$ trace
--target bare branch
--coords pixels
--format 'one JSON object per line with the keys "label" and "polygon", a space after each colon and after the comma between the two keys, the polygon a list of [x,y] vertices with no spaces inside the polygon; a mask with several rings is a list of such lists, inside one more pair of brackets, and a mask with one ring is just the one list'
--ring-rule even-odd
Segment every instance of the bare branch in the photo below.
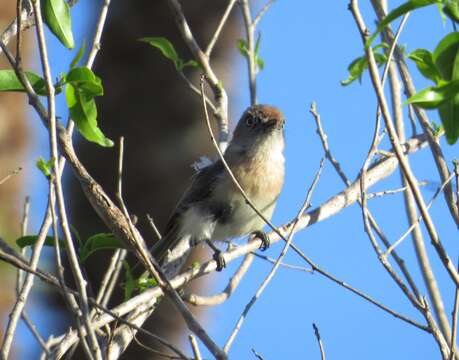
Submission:
{"label": "bare branch", "polygon": [[254,348],[250,349],[252,350],[252,352],[258,360],[265,360],[262,355],[257,352]]}
{"label": "bare branch", "polygon": [[59,170],[59,155],[57,147],[57,139],[55,107],[55,91],[50,70],[46,42],[44,34],[44,28],[39,0],[37,1],[32,1],[36,25],[36,31],[40,53],[40,57],[46,85],[48,106],[49,135],[50,141],[51,157],[53,161],[54,172],[55,176],[53,178],[56,190],[60,224],[63,232],[68,257],[71,268],[80,293],[80,306],[82,313],[83,323],[88,333],[88,338],[92,353],[96,359],[102,359],[102,353],[96,336],[94,331],[90,325],[90,320],[86,286],[87,282],[83,275],[81,270],[69,227],[65,208],[64,197],[61,182],[61,174]]}
{"label": "bare branch", "polygon": [[211,39],[206,49],[205,53],[208,58],[210,58],[213,49],[220,35],[223,28],[226,23],[229,16],[237,0],[229,0],[228,4],[214,34]]}
{"label": "bare branch", "polygon": [[[310,110],[315,120],[317,128],[317,132],[321,140],[325,155],[332,164],[339,176],[346,185],[350,186],[350,181],[343,171],[338,161],[333,157],[328,144],[327,136],[322,127],[320,115],[317,111],[315,103],[312,103]],[[392,252],[392,256],[400,269],[401,270],[411,289],[416,296],[419,296],[419,292],[415,283],[405,265],[404,261],[396,252]],[[375,219],[368,208],[367,210],[367,216],[371,226],[384,244],[387,249],[391,244],[379,227]],[[362,206],[361,198],[356,199],[360,206]],[[386,153],[386,157],[392,153]]]}
{"label": "bare branch", "polygon": [[[450,360],[454,359],[457,349],[456,340],[457,330],[457,326],[459,307],[459,287],[456,287],[454,302],[454,305],[452,313],[452,329],[450,341],[450,345],[451,353],[449,359]],[[459,261],[458,263],[458,269],[459,267]]]}
{"label": "bare branch", "polygon": [[[396,241],[390,246],[382,256],[386,257],[405,239],[419,224],[422,219],[422,216],[420,216],[412,222],[411,225],[405,233]],[[452,179],[453,178],[453,174],[451,174],[449,178],[449,179],[446,180],[446,183],[442,184],[437,190],[430,201],[427,205],[427,209],[431,209],[430,208],[433,204],[435,200],[438,196]]]}
{"label": "bare branch", "polygon": [[220,149],[224,151],[228,143],[229,134],[228,119],[228,100],[226,92],[222,84],[213,71],[209,63],[209,58],[201,49],[197,43],[184,16],[182,8],[178,0],[167,0],[168,3],[172,11],[176,24],[182,35],[183,39],[198,63],[199,63],[213,92],[216,104],[216,110],[215,114],[219,125],[219,137]]}
{"label": "bare branch", "polygon": [[210,296],[200,296],[195,294],[187,293],[183,296],[184,300],[194,305],[198,305],[211,306],[221,304],[227,300],[234,292],[242,279],[248,270],[253,261],[254,255],[250,253],[247,254],[237,270],[234,274],[230,279],[227,285],[224,290],[220,293],[216,295]]}
{"label": "bare branch", "polygon": [[274,2],[274,0],[269,0],[262,8],[256,16],[252,22],[254,27],[256,27],[261,19],[273,4]]}
{"label": "bare branch", "polygon": [[49,357],[50,353],[48,347],[45,341],[38,331],[36,327],[32,322],[27,314],[25,310],[24,309],[21,315],[21,316],[26,325],[29,329],[32,334],[35,338],[45,354]]}
{"label": "bare branch", "polygon": [[[424,110],[416,106],[413,106],[414,111],[427,137],[431,151],[437,167],[442,183],[450,176],[450,172],[440,146],[432,131],[430,122]],[[395,51],[395,57],[403,84],[408,97],[413,96],[416,92],[416,90],[404,59],[405,58],[400,47],[396,46]],[[445,198],[451,214],[457,226],[459,227],[459,207],[454,201],[453,191],[451,186],[447,186],[444,192]],[[377,14],[379,20],[380,20],[387,15],[378,0],[370,0]],[[390,28],[386,27],[385,32],[390,44],[393,42],[394,36]]]}
{"label": "bare branch", "polygon": [[248,313],[257,300],[258,300],[269,283],[274,276],[281,262],[285,256],[289,248],[297,226],[304,213],[310,206],[312,195],[322,172],[324,164],[324,159],[321,159],[320,166],[310,187],[303,205],[299,211],[291,226],[287,240],[276,262],[254,295],[244,309],[235,326],[224,347],[224,351],[228,353],[230,348],[242,326],[243,322],[247,316]]}
{"label": "bare branch", "polygon": [[22,169],[23,168],[19,167],[18,168],[12,171],[0,180],[0,185],[1,185],[11,178],[13,176],[18,174]]}
{"label": "bare branch", "polygon": [[246,58],[247,58],[250,95],[250,101],[251,105],[257,104],[257,94],[256,81],[257,65],[255,59],[255,42],[254,37],[255,27],[252,21],[252,17],[250,7],[248,0],[240,0],[240,4],[243,16],[244,24],[246,32],[247,54]]}
{"label": "bare branch", "polygon": [[325,360],[325,353],[323,343],[321,339],[321,338],[318,327],[317,326],[314,322],[312,325],[314,330],[314,333],[318,343],[321,355],[321,360]]}
{"label": "bare branch", "polygon": [[[291,264],[284,262],[280,262],[279,266],[284,268],[312,274],[314,272],[313,269],[302,266]],[[256,257],[264,260],[274,265],[277,259],[272,258],[262,254],[255,252],[251,253]]]}
{"label": "bare branch", "polygon": [[[378,100],[390,139],[401,168],[413,193],[415,199],[424,221],[427,230],[436,251],[445,268],[454,282],[459,286],[459,274],[444,248],[440,240],[421,193],[417,184],[417,181],[413,174],[404,154],[390,114],[387,105],[384,93],[379,76],[378,69],[374,56],[372,48],[368,47],[366,50],[366,54],[369,65],[370,75]],[[350,9],[352,13],[362,37],[363,44],[365,43],[368,36],[368,33],[358,10],[356,1],[352,0],[350,4]]]}
{"label": "bare branch", "polygon": [[199,349],[198,344],[195,337],[191,334],[190,333],[189,338],[194,356],[194,360],[202,360],[201,354]]}

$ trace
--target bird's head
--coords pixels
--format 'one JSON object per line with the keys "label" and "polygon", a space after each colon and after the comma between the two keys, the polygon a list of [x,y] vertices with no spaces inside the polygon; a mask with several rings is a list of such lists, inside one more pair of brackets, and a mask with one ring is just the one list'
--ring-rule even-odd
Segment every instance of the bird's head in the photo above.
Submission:
{"label": "bird's head", "polygon": [[250,107],[244,112],[239,121],[234,132],[230,147],[245,151],[257,150],[260,147],[270,147],[283,149],[285,119],[282,113],[275,107],[268,105],[255,105]]}

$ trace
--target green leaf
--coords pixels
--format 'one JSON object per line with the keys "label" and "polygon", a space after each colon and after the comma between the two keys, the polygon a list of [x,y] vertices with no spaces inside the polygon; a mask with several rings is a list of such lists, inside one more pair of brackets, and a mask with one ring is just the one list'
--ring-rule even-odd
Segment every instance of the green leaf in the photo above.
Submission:
{"label": "green leaf", "polygon": [[72,61],[70,65],[70,69],[71,69],[75,68],[80,61],[84,55],[86,48],[86,42],[87,41],[83,40],[82,44]]}
{"label": "green leaf", "polygon": [[261,42],[261,32],[259,32],[256,42],[255,48],[254,52],[255,50],[255,55],[258,56]]}
{"label": "green leaf", "polygon": [[441,0],[411,0],[404,3],[390,12],[386,17],[384,17],[378,25],[376,30],[369,38],[366,42],[365,47],[369,48],[374,40],[381,31],[390,23],[400,17],[413,10],[430,5],[437,3],[441,3]]}
{"label": "green leaf", "polygon": [[[259,70],[263,70],[265,66],[264,60],[259,56],[259,52],[261,40],[261,33],[259,33],[256,43],[254,51],[254,56],[255,62],[259,69]],[[248,59],[249,56],[249,52],[247,42],[243,39],[237,39],[237,47],[241,55]]]}
{"label": "green leaf", "polygon": [[442,82],[442,84],[438,86],[432,86],[422,90],[418,92],[409,98],[406,103],[414,104],[423,108],[428,109],[432,109],[437,108],[445,102],[453,99],[459,91],[459,80],[456,80],[448,82]]}
{"label": "green leaf", "polygon": [[97,122],[97,108],[93,96],[87,94],[84,89],[80,89],[70,83],[66,85],[66,98],[67,104],[71,118],[73,119],[79,131],[83,136],[87,140],[98,144],[105,147],[112,147],[114,142],[105,137],[105,136],[99,128]]}
{"label": "green leaf", "polygon": [[444,103],[440,105],[438,110],[442,123],[445,134],[446,139],[448,144],[452,145],[456,143],[459,136],[459,94],[456,94],[453,99]]}
{"label": "green leaf", "polygon": [[425,77],[432,80],[437,84],[441,81],[441,75],[437,67],[434,62],[432,53],[427,50],[423,49],[417,49],[408,55],[409,58],[414,61],[418,69],[423,75]]}
{"label": "green leaf", "polygon": [[444,37],[439,43],[433,53],[433,59],[444,80],[450,80],[446,83],[453,89],[448,94],[448,100],[440,104],[438,108],[440,117],[444,128],[446,139],[449,144],[454,144],[457,140],[459,136],[459,89],[455,88],[452,84],[459,82],[459,32],[451,32]]}
{"label": "green leaf", "polygon": [[259,69],[262,70],[264,69],[265,65],[264,60],[258,57],[256,59],[256,63]]}
{"label": "green leaf", "polygon": [[82,245],[82,243],[80,235],[77,229],[71,224],[69,224],[70,226],[70,230],[72,234],[73,239],[75,239],[79,247],[83,246]]}
{"label": "green leaf", "polygon": [[435,121],[431,121],[431,125],[433,130],[433,135],[436,137],[440,136],[444,131],[443,126],[441,124],[437,124]]}
{"label": "green leaf", "polygon": [[128,262],[124,260],[123,261],[123,266],[125,270],[125,274],[124,293],[124,301],[125,301],[129,300],[132,296],[133,291],[134,291],[136,286],[136,282],[134,278]]}
{"label": "green leaf", "polygon": [[[346,86],[358,79],[360,83],[363,72],[368,68],[368,62],[366,56],[361,56],[353,61],[348,67],[349,74],[348,78],[340,82],[342,86]],[[378,53],[377,50],[379,49],[386,48],[387,44],[383,43],[377,45],[373,48],[375,59],[379,67],[386,63],[387,59],[386,55],[383,53]]]}
{"label": "green leaf", "polygon": [[173,62],[177,70],[179,70],[181,64],[181,60],[178,55],[174,47],[170,41],[166,38],[162,37],[145,37],[138,40],[148,44],[160,50],[163,55],[164,56],[169,59]]}
{"label": "green leaf", "polygon": [[445,6],[443,4],[445,0],[442,0],[442,3],[437,3],[437,8],[441,18],[443,25],[444,26],[445,26],[447,17],[444,11]]}
{"label": "green leaf", "polygon": [[85,94],[92,97],[98,96],[102,96],[104,93],[101,79],[94,74],[89,68],[85,67],[76,67],[69,71],[69,72],[66,76],[66,83],[69,83],[80,90],[84,91]]}
{"label": "green leaf", "polygon": [[182,68],[189,67],[197,67],[195,68],[199,67],[199,63],[194,60],[188,60],[188,61],[182,64]]}
{"label": "green leaf", "polygon": [[255,55],[255,61],[259,69],[259,70],[263,70],[265,66],[264,60],[260,57],[259,53],[261,41],[261,33],[259,33],[257,39],[254,51],[255,52],[254,57]]}
{"label": "green leaf", "polygon": [[368,66],[367,60],[365,56],[358,58],[351,62],[351,63],[348,67],[348,69],[349,75],[347,79],[343,80],[340,82],[342,86],[346,86],[350,84],[358,78],[360,82],[361,81],[361,77],[363,73],[363,72]]}
{"label": "green leaf", "polygon": [[45,23],[51,31],[60,41],[63,45],[69,49],[73,49],[74,45],[74,41],[72,31],[70,8],[65,0],[42,0],[41,2],[43,15]]}
{"label": "green leaf", "polygon": [[[0,91],[17,91],[24,92],[26,91],[17,77],[14,70],[0,70]],[[25,74],[35,92],[39,95],[47,95],[46,85],[44,79],[38,75],[30,71],[25,71]]]}
{"label": "green leaf", "polygon": [[90,255],[99,250],[124,248],[123,244],[111,233],[100,233],[92,236],[88,238],[83,246],[80,250],[79,254],[82,262],[85,262]]}
{"label": "green leaf", "polygon": [[459,4],[457,0],[446,0],[446,4],[443,8],[444,13],[453,21],[457,23],[459,23]]}
{"label": "green leaf", "polygon": [[38,169],[42,172],[45,177],[49,178],[51,175],[51,169],[53,165],[53,159],[48,160],[47,162],[41,157],[39,157],[36,162],[36,165]]}
{"label": "green leaf", "polygon": [[[459,89],[455,89],[455,94],[450,100],[443,104],[439,108],[439,112],[442,123],[447,141],[450,145],[455,144],[459,136]],[[459,82],[459,47],[457,47],[455,57],[453,63],[451,78],[453,80],[450,82]]]}
{"label": "green leaf", "polygon": [[150,278],[146,275],[149,273],[144,273],[143,275],[138,278],[136,282],[135,287],[137,289],[141,292],[145,291],[147,289],[158,285],[157,280],[154,278]]}
{"label": "green leaf", "polygon": [[247,57],[249,56],[248,46],[245,40],[241,39],[237,39],[237,47],[242,56]]}
{"label": "green leaf", "polygon": [[456,67],[455,63],[456,55],[459,49],[459,32],[451,32],[444,37],[439,43],[435,49],[432,56],[435,64],[441,74],[443,79],[448,80],[456,80],[452,76],[454,67]]}
{"label": "green leaf", "polygon": [[[21,248],[34,245],[37,241],[38,239],[38,235],[32,235],[28,236],[25,236],[21,237],[16,240],[16,244]],[[46,246],[54,246],[55,242],[55,240],[53,236],[46,236],[44,244]],[[63,240],[59,239],[58,243],[61,248],[65,248],[65,245]]]}

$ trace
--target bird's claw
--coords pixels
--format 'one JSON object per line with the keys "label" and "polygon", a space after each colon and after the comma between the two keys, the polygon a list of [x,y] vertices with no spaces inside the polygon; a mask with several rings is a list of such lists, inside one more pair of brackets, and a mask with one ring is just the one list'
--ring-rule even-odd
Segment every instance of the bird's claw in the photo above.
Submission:
{"label": "bird's claw", "polygon": [[218,250],[214,252],[213,257],[217,264],[217,266],[216,270],[219,272],[221,272],[226,266],[226,262],[220,250]]}
{"label": "bird's claw", "polygon": [[260,246],[259,249],[263,251],[267,250],[270,246],[271,243],[269,238],[265,232],[259,230],[251,233],[251,235],[255,236],[261,239],[261,241],[262,241]]}

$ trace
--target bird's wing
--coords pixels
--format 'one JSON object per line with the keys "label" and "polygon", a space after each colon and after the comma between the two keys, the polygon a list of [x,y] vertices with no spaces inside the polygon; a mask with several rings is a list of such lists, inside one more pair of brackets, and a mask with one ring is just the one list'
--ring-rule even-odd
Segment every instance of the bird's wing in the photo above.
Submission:
{"label": "bird's wing", "polygon": [[180,199],[167,223],[163,237],[153,248],[153,254],[156,259],[161,262],[168,249],[172,249],[176,244],[179,239],[180,227],[180,216],[191,207],[196,205],[204,199],[210,198],[215,187],[215,182],[222,173],[224,169],[222,162],[219,160],[213,164],[202,169],[192,177],[191,183]]}

